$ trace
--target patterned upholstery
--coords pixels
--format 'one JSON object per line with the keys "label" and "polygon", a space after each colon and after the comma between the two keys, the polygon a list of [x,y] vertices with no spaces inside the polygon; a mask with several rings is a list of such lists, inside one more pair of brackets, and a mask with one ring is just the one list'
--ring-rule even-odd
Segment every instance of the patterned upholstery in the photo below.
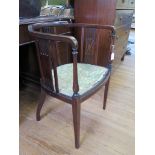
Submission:
{"label": "patterned upholstery", "polygon": [[[78,76],[79,88],[79,92],[77,92],[81,95],[90,89],[100,81],[105,76],[108,71],[108,69],[107,68],[94,65],[86,64],[82,63],[78,63]],[[57,67],[58,79],[59,89],[60,93],[61,93],[68,96],[72,96],[73,94],[73,64],[71,63],[72,64],[67,64]]]}

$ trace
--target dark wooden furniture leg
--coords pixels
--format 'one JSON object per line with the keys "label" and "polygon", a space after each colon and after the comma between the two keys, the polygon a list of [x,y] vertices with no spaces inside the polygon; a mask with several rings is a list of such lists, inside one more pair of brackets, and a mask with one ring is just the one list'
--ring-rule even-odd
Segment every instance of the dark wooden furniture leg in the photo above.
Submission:
{"label": "dark wooden furniture leg", "polygon": [[42,89],[41,88],[41,93],[38,105],[37,107],[36,118],[37,121],[40,121],[40,112],[44,103],[46,96],[46,92]]}
{"label": "dark wooden furniture leg", "polygon": [[73,100],[72,106],[73,118],[74,129],[75,141],[75,147],[78,148],[80,147],[80,116],[81,104],[77,101],[79,100]]}
{"label": "dark wooden furniture leg", "polygon": [[121,59],[121,61],[124,61],[125,53],[124,53]]}
{"label": "dark wooden furniture leg", "polygon": [[109,85],[110,77],[109,78],[105,85],[104,95],[103,106],[104,111],[106,109],[106,105],[108,92]]}

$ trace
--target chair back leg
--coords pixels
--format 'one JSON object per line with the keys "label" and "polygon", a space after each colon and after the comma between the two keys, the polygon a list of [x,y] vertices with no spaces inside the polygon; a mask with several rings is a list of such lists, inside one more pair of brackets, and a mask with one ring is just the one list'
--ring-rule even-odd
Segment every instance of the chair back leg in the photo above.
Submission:
{"label": "chair back leg", "polygon": [[80,115],[81,107],[81,103],[78,102],[78,100],[74,99],[72,103],[72,107],[73,119],[74,130],[75,140],[75,147],[78,148],[80,147]]}
{"label": "chair back leg", "polygon": [[36,115],[36,120],[39,121],[40,121],[40,113],[46,97],[46,92],[42,89],[41,88],[41,93],[40,97],[37,108]]}

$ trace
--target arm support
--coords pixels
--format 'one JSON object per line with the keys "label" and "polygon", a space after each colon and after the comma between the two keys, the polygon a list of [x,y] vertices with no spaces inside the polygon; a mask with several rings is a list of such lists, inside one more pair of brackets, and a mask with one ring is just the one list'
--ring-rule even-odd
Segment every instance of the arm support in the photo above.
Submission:
{"label": "arm support", "polygon": [[78,52],[77,51],[78,47],[78,43],[76,39],[72,36],[67,36],[59,34],[54,34],[41,32],[37,31],[39,29],[45,27],[73,27],[71,28],[77,27],[85,29],[86,28],[90,28],[103,29],[110,30],[111,32],[111,39],[112,46],[114,44],[115,30],[114,26],[108,25],[89,24],[79,23],[55,23],[50,22],[46,23],[39,23],[31,25],[28,26],[28,29],[32,36],[35,36],[33,37],[44,39],[56,41],[60,41],[68,43],[72,46],[73,62],[73,90],[74,94],[72,95],[76,96],[77,95],[79,90],[78,79],[77,59],[77,57]]}

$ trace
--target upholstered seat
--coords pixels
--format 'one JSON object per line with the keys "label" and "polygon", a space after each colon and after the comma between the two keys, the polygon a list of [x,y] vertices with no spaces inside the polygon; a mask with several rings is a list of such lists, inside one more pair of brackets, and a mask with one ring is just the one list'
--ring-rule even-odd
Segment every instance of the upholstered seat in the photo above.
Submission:
{"label": "upholstered seat", "polygon": [[[107,68],[94,65],[81,63],[78,63],[78,73],[79,91],[79,95],[81,95],[86,92],[92,88],[96,85],[97,85],[99,81],[100,81],[104,78],[108,71],[108,69]],[[65,95],[69,96],[73,96],[73,64],[71,63],[69,64],[62,65],[58,67],[57,66],[58,80],[59,88],[59,92]]]}

